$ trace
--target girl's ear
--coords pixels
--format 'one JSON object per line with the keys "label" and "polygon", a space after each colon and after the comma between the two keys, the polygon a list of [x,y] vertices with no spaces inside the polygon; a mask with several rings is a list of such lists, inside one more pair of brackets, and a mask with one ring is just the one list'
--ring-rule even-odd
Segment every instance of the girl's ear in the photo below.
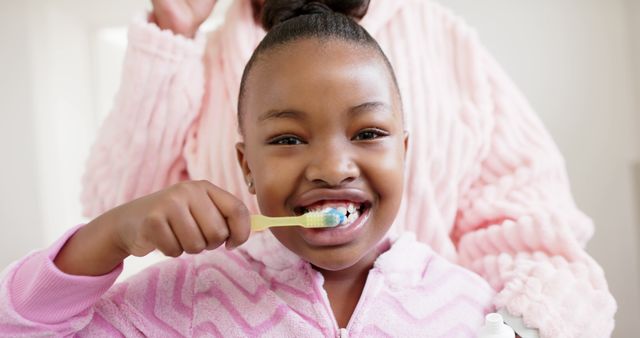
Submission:
{"label": "girl's ear", "polygon": [[250,193],[255,195],[255,185],[253,181],[252,175],[246,157],[245,144],[242,142],[237,142],[236,147],[237,159],[244,176],[248,189]]}

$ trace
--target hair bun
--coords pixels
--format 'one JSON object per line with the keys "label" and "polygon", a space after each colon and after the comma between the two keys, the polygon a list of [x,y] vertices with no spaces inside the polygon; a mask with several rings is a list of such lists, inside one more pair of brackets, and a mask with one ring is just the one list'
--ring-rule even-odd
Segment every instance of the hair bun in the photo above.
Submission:
{"label": "hair bun", "polygon": [[317,1],[311,1],[302,6],[298,11],[299,15],[322,14],[330,13],[334,11],[333,10],[325,4]]}
{"label": "hair bun", "polygon": [[268,31],[275,26],[288,20],[302,15],[325,14],[335,12],[344,14],[353,18],[360,19],[366,14],[369,4],[369,0],[266,0],[261,15],[261,22],[264,29]]}

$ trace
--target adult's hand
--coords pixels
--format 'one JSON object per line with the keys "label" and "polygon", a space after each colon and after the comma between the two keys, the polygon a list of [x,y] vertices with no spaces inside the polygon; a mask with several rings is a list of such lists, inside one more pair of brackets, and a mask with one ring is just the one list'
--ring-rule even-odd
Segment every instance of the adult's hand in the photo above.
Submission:
{"label": "adult's hand", "polygon": [[215,0],[152,0],[153,7],[153,11],[151,15],[151,21],[155,23],[162,29],[167,29],[189,38],[193,38],[201,24],[209,17],[217,1]]}

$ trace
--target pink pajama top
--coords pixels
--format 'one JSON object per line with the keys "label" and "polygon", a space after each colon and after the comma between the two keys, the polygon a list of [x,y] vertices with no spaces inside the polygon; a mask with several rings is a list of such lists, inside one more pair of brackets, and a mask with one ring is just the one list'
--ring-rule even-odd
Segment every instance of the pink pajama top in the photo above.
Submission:
{"label": "pink pajama top", "polygon": [[0,281],[0,337],[48,337],[67,336],[90,337],[426,337],[474,337],[483,323],[484,314],[493,310],[492,301],[495,292],[481,277],[437,255],[424,244],[416,241],[414,234],[406,234],[394,240],[385,240],[388,249],[378,257],[368,275],[363,292],[347,327],[339,328],[323,287],[323,277],[306,262],[285,248],[268,232],[255,235],[241,247],[233,251],[220,248],[214,251],[167,260],[147,269],[123,283],[112,286],[122,267],[106,275],[97,277],[70,276],[57,269],[52,260],[75,228],[47,250],[36,252],[11,266]]}
{"label": "pink pajama top", "polygon": [[[578,210],[572,198],[562,156],[525,98],[479,42],[475,32],[460,19],[437,3],[425,0],[374,0],[361,23],[378,41],[394,67],[401,91],[410,139],[404,199],[395,225],[398,230],[409,230],[445,258],[478,273],[498,292],[493,300],[494,306],[524,320],[525,325],[539,329],[542,337],[604,337],[611,334],[616,306],[600,266],[583,250],[594,229],[591,220]],[[207,35],[189,41],[139,19],[129,29],[129,43],[121,85],[114,107],[101,129],[87,166],[82,197],[87,216],[94,216],[141,195],[148,194],[183,179],[206,179],[240,197],[253,211],[257,211],[255,199],[249,194],[237,163],[234,145],[239,139],[236,122],[236,108],[241,72],[265,32],[253,22],[249,0],[236,0],[227,13],[225,25]]]}

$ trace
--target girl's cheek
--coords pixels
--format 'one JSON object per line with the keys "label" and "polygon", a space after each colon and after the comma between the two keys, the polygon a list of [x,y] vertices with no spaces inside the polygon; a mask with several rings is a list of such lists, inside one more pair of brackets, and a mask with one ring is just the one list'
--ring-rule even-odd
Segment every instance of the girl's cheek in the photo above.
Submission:
{"label": "girl's cheek", "polygon": [[371,176],[375,178],[372,181],[373,188],[380,196],[380,198],[384,199],[385,206],[396,208],[399,207],[402,196],[404,181],[404,168],[403,157],[395,154],[389,154],[386,156],[380,156],[378,161],[374,165],[370,166]]}
{"label": "girl's cheek", "polygon": [[263,211],[275,215],[282,214],[284,210],[287,200],[295,189],[292,179],[293,175],[277,168],[265,169],[265,175],[261,175],[261,191],[259,191],[259,202]]}

